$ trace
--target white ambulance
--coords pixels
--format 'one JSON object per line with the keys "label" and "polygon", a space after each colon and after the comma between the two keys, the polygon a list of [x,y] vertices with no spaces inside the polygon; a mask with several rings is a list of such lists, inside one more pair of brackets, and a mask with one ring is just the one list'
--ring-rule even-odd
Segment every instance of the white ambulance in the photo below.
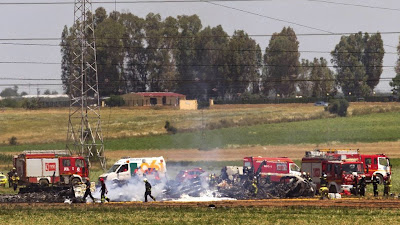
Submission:
{"label": "white ambulance", "polygon": [[166,164],[164,159],[161,155],[160,157],[154,157],[132,158],[123,158],[119,160],[104,174],[100,175],[99,179],[102,178],[105,180],[119,181],[128,180],[135,177],[139,178],[146,177],[150,179],[162,179],[166,177],[167,170],[166,169]]}

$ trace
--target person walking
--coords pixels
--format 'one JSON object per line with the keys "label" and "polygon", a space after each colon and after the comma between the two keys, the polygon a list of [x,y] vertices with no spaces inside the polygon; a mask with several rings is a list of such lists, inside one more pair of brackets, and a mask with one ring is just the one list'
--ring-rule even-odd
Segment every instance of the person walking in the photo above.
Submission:
{"label": "person walking", "polygon": [[104,203],[105,199],[108,202],[110,202],[110,199],[104,195],[107,194],[108,194],[108,190],[107,189],[103,178],[100,178],[101,188],[101,203]]}
{"label": "person walking", "polygon": [[86,183],[85,181],[86,189],[86,190],[83,197],[83,199],[86,203],[86,199],[88,195],[92,200],[94,204],[95,200],[91,193],[91,188],[90,190],[91,185],[90,180],[89,178],[86,178]]}
{"label": "person walking", "polygon": [[149,196],[154,200],[152,201],[156,201],[156,200],[151,194],[151,190],[152,186],[151,185],[147,179],[148,178],[144,178],[145,188],[145,192],[144,196],[145,198],[145,202],[147,202],[147,196]]}

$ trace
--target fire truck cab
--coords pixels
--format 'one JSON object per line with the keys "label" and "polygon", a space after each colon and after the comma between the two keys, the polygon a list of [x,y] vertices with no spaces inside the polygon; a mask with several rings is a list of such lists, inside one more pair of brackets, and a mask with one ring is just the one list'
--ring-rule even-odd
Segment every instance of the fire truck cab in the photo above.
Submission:
{"label": "fire truck cab", "polygon": [[243,166],[244,174],[251,174],[255,175],[259,174],[262,177],[269,177],[271,182],[280,182],[280,177],[287,175],[294,175],[301,176],[300,169],[294,162],[294,161],[286,157],[270,158],[272,157],[264,157],[258,156],[260,157],[245,157]]}

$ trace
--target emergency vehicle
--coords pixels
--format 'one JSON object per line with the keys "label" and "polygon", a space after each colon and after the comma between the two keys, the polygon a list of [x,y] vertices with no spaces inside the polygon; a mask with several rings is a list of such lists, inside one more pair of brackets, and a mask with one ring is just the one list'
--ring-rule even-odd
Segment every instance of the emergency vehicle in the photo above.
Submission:
{"label": "emergency vehicle", "polygon": [[69,151],[57,150],[36,150],[34,151],[25,151],[21,154],[14,156],[14,166],[20,179],[20,183],[25,185],[36,184],[47,186],[50,184],[64,185],[75,184],[83,181],[83,178],[89,177],[89,167],[87,162],[83,157],[77,156],[70,156]]}
{"label": "emergency vehicle", "polygon": [[324,152],[313,151],[315,152],[306,152],[306,156],[302,158],[301,167],[301,171],[304,172],[309,173],[312,180],[317,186],[318,189],[320,186],[320,180],[324,173],[327,175],[328,187],[330,193],[339,193],[345,191],[350,194],[350,190],[353,186],[355,178],[359,181],[364,173],[363,167],[363,163],[355,159],[345,159],[341,160],[332,155],[327,154]]}
{"label": "emergency vehicle", "polygon": [[127,157],[119,160],[104,174],[100,175],[99,179],[102,178],[105,180],[118,181],[128,180],[135,177],[141,178],[146,177],[150,179],[161,179],[166,177],[167,170],[166,169],[166,163],[163,157],[162,156],[158,157],[154,157],[132,158]]}
{"label": "emergency vehicle", "polygon": [[251,174],[255,175],[259,174],[262,177],[269,177],[271,182],[280,182],[280,177],[288,175],[294,175],[301,176],[300,169],[294,162],[294,161],[286,157],[280,157],[274,158],[268,157],[264,157],[258,156],[260,157],[245,157],[243,166],[244,174]]}
{"label": "emergency vehicle", "polygon": [[385,179],[392,174],[391,171],[390,161],[388,157],[384,154],[360,154],[358,149],[317,149],[313,152],[318,152],[325,153],[325,155],[333,157],[340,160],[348,160],[355,159],[363,163],[363,167],[364,171],[367,181],[371,180],[374,173],[379,178],[379,182],[382,183],[384,179]]}

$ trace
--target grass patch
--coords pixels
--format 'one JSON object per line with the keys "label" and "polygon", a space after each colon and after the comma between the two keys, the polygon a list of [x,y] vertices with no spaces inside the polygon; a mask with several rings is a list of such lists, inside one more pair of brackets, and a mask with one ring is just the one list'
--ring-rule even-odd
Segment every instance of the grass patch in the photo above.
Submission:
{"label": "grass patch", "polygon": [[[165,134],[166,130],[164,129],[165,121],[170,121],[173,126],[177,128],[179,132],[184,131],[195,131],[200,129],[204,126],[208,129],[214,130],[224,128],[250,126],[262,124],[271,124],[320,119],[333,117],[330,114],[324,111],[323,107],[316,107],[311,104],[279,104],[277,105],[270,104],[266,105],[221,105],[215,106],[210,109],[190,111],[170,109],[165,109],[157,110],[146,108],[109,108],[101,110],[103,136],[106,140]],[[19,144],[40,143],[58,143],[65,142],[67,130],[68,114],[68,108],[58,108],[56,109],[24,110],[22,109],[7,109],[3,111],[0,120],[0,145],[7,145],[10,137],[15,136]],[[400,107],[395,103],[352,103],[349,108],[349,114],[358,115],[376,112],[389,112],[400,111]],[[50,148],[51,144],[46,148]]]}
{"label": "grass patch", "polygon": [[[209,130],[205,132],[205,139],[202,138],[201,132],[181,133],[173,135],[157,135],[131,138],[109,139],[105,139],[105,147],[106,151],[119,150],[152,149],[177,149],[198,148],[201,146],[211,148],[222,148],[232,146],[274,145],[297,144],[319,144],[336,142],[343,143],[349,143],[364,142],[368,143],[390,141],[396,141],[400,139],[400,125],[400,112],[390,112],[388,113],[382,113],[350,117],[334,118],[272,124],[265,124],[252,126],[227,128],[215,130]],[[0,146],[0,151],[7,151],[18,152],[29,149],[65,149],[63,142],[54,144],[33,144],[14,146]]]}
{"label": "grass patch", "polygon": [[293,207],[283,208],[279,207],[271,208],[218,208],[214,209],[204,208],[189,208],[185,207],[177,208],[137,208],[133,206],[115,207],[110,207],[104,206],[100,207],[92,206],[81,207],[59,206],[55,207],[50,210],[47,206],[28,207],[24,207],[16,205],[1,205],[0,215],[3,224],[115,224],[133,224],[140,221],[140,224],[261,224],[320,224],[322,220],[324,224],[397,224],[400,218],[400,212],[395,209],[382,210],[368,209],[330,208],[301,207]]}

